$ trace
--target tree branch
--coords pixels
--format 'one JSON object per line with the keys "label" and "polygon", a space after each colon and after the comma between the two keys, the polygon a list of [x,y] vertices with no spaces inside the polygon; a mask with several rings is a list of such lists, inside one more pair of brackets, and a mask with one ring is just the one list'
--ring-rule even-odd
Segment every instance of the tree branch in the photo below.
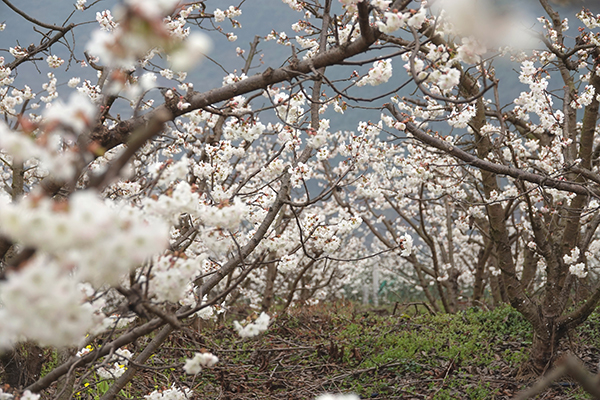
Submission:
{"label": "tree branch", "polygon": [[[417,140],[443,151],[463,161],[472,166],[501,175],[509,176],[518,179],[537,184],[543,187],[551,187],[563,191],[586,195],[591,195],[595,197],[600,197],[598,190],[591,190],[583,185],[548,177],[541,175],[525,171],[521,169],[494,163],[480,159],[441,139],[430,135],[417,127],[413,122],[406,122],[406,131],[410,132]],[[398,121],[404,120],[401,115],[393,105],[388,103],[384,105]]]}
{"label": "tree branch", "polygon": [[40,21],[30,16],[26,13],[20,10],[7,0],[2,0],[8,7],[28,21],[47,29],[56,30],[65,33],[70,29],[70,26],[59,26],[52,24],[48,24]]}
{"label": "tree branch", "polygon": [[[239,95],[266,88],[274,84],[291,80],[302,75],[308,74],[323,67],[339,64],[346,59],[365,52],[378,38],[381,33],[377,30],[372,30],[372,35],[366,37],[362,35],[352,42],[329,49],[309,59],[300,61],[294,64],[275,69],[269,67],[265,71],[238,82],[230,84],[220,88],[216,88],[203,93],[193,92],[185,98],[190,105],[185,111],[164,104],[158,107],[152,112],[120,122],[117,127],[110,129],[99,127],[95,129],[92,139],[97,141],[104,147],[109,149],[125,142],[130,132],[145,124],[158,113],[162,112],[166,109],[172,113],[172,118],[224,101]],[[359,2],[359,18],[368,18],[369,6]]]}

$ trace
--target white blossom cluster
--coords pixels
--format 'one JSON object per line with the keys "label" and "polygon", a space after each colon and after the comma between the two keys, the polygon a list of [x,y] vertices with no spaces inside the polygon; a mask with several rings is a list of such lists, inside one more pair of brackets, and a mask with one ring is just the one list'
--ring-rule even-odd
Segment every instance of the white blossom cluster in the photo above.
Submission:
{"label": "white blossom cluster", "polygon": [[25,338],[47,345],[59,347],[77,345],[93,327],[102,322],[102,317],[94,315],[94,310],[78,287],[77,281],[62,268],[50,259],[43,256],[37,256],[27,264],[21,271],[9,272],[6,280],[0,282],[0,301],[2,305],[0,309],[0,318],[3,322],[0,326],[0,348],[9,348],[20,339]]}
{"label": "white blossom cluster", "polygon": [[54,73],[48,72],[47,76],[48,78],[48,82],[42,85],[42,89],[47,92],[47,96],[40,96],[40,100],[44,103],[48,104],[58,98],[59,94],[57,90],[57,79]]}
{"label": "white blossom cluster", "polygon": [[153,279],[151,280],[150,293],[155,297],[156,301],[169,301],[175,303],[185,298],[191,281],[202,272],[202,263],[207,255],[202,255],[195,258],[186,259],[173,257],[166,255],[158,257],[154,262],[152,271]]}
{"label": "white blossom cluster", "polygon": [[64,62],[64,60],[55,55],[49,55],[46,60],[46,61],[50,68],[59,68]]}
{"label": "white blossom cluster", "polygon": [[154,254],[162,251],[168,243],[168,226],[158,219],[145,217],[140,210],[128,205],[113,205],[100,199],[93,190],[75,192],[70,198],[68,203],[58,204],[47,198],[28,197],[17,203],[3,204],[0,208],[0,232],[18,242],[41,250],[51,255],[65,271],[77,266],[76,273],[78,278],[97,287],[105,284],[114,285],[118,284],[126,273],[138,266]]}
{"label": "white blossom cluster", "polygon": [[252,142],[262,135],[266,128],[266,126],[257,120],[230,120],[226,121],[226,125],[223,129],[225,138],[230,140],[243,139],[248,142]]}
{"label": "white blossom cluster", "polygon": [[242,13],[241,9],[238,8],[233,6],[229,6],[225,11],[220,10],[222,9],[217,8],[214,12],[215,23],[216,22],[222,22],[227,18],[232,19],[237,17],[241,15]]}
{"label": "white blossom cluster", "polygon": [[186,359],[184,367],[184,371],[188,374],[197,374],[202,371],[203,368],[212,368],[219,361],[218,357],[209,352],[202,352],[200,353],[195,353],[194,357],[190,359]]}
{"label": "white blossom cluster", "polygon": [[299,92],[291,96],[286,93],[282,90],[278,88],[271,88],[264,94],[271,99],[272,103],[276,106],[276,110],[278,117],[286,123],[292,124],[297,123],[306,110],[302,107],[306,104],[306,99],[303,92]]}
{"label": "white blossom cluster", "polygon": [[96,372],[101,379],[117,379],[123,375],[127,369],[127,366],[133,355],[129,350],[121,348],[116,350],[114,355],[109,359],[105,362],[109,364],[112,363],[112,366],[109,368],[101,367],[96,370]]}
{"label": "white blossom cluster", "polygon": [[569,265],[569,272],[574,275],[582,279],[586,277],[588,272],[587,272],[585,267],[585,263],[581,262],[578,262],[580,258],[580,248],[576,247],[572,249],[570,254],[565,254],[563,257],[565,264]]}
{"label": "white blossom cluster", "polygon": [[411,255],[413,247],[413,241],[412,237],[408,234],[407,233],[402,236],[401,241],[402,239],[402,250],[400,255],[404,257],[407,257]]}
{"label": "white blossom cluster", "polygon": [[114,21],[113,15],[110,10],[104,10],[104,11],[96,13],[96,19],[100,26],[101,30],[109,32],[117,28],[118,27],[118,23]]}
{"label": "white blossom cluster", "polygon": [[239,336],[243,338],[247,338],[254,337],[267,330],[270,320],[269,314],[262,312],[256,320],[244,326],[238,321],[233,321],[235,331],[237,332]]}
{"label": "white blossom cluster", "polygon": [[282,0],[284,4],[286,4],[292,9],[296,11],[301,11],[303,10],[303,6],[302,3],[298,0]]}
{"label": "white blossom cluster", "polygon": [[4,65],[5,61],[4,57],[0,57],[0,88],[3,92],[3,95],[7,93],[8,88],[3,88],[4,86],[8,86],[13,83],[14,79],[11,75],[11,69],[7,66]]}
{"label": "white blossom cluster", "polygon": [[143,397],[147,400],[186,400],[191,398],[194,392],[190,389],[185,387],[179,388],[173,384],[170,388],[163,390],[155,390],[149,394]]}
{"label": "white blossom cluster", "polygon": [[[184,71],[192,67],[210,48],[210,43],[205,35],[198,32],[190,34],[188,29],[184,28],[185,19],[196,6],[192,6],[180,13],[180,18],[176,21],[166,17],[176,8],[178,0],[163,1],[159,0],[147,1],[129,0],[125,2],[126,10],[117,9],[118,21],[121,17],[130,19],[125,23],[115,23],[110,13],[106,11],[97,15],[97,19],[101,26],[101,30],[96,30],[87,46],[88,51],[108,65],[128,69],[134,67],[139,60],[154,56],[157,48],[169,53],[172,70]],[[153,30],[144,29],[148,25],[154,26]]]}
{"label": "white blossom cluster", "polygon": [[596,15],[595,15],[588,10],[582,10],[577,14],[577,18],[581,20],[586,26],[589,29],[595,29],[599,27],[600,27],[600,14]]}
{"label": "white blossom cluster", "polygon": [[11,47],[9,48],[9,52],[15,59],[19,59],[24,57],[28,55],[28,53],[27,49],[24,48],[19,46],[14,46],[16,47]]}
{"label": "white blossom cluster", "polygon": [[383,21],[377,21],[377,26],[381,32],[386,34],[390,34],[402,28],[406,25],[406,22],[410,16],[408,13],[404,14],[399,12],[385,12],[383,15]]}
{"label": "white blossom cluster", "polygon": [[383,60],[377,61],[373,64],[373,68],[370,69],[368,75],[363,78],[357,82],[357,86],[363,86],[368,84],[374,86],[379,85],[388,81],[392,75],[392,59]]}
{"label": "white blossom cluster", "polygon": [[144,208],[150,213],[163,218],[175,224],[181,213],[195,213],[198,207],[199,201],[199,195],[191,190],[193,189],[187,182],[183,181],[177,184],[170,194],[164,194],[155,199],[144,198],[143,203]]}
{"label": "white blossom cluster", "polygon": [[[25,400],[39,400],[40,396],[42,395],[32,393],[30,390],[26,390],[21,394],[20,399]],[[1,388],[0,391],[0,400],[10,400],[14,398],[14,395],[13,395],[9,393],[5,393]]]}
{"label": "white blossom cluster", "polygon": [[238,227],[238,226],[246,216],[248,209],[245,203],[237,197],[234,200],[233,205],[226,201],[225,201],[217,205],[207,206],[201,206],[199,212],[203,221],[208,225],[220,228],[232,230]]}
{"label": "white blossom cluster", "polygon": [[487,52],[486,46],[473,37],[466,37],[462,39],[462,45],[457,48],[457,60],[461,61],[468,64],[478,64],[481,60],[481,56]]}

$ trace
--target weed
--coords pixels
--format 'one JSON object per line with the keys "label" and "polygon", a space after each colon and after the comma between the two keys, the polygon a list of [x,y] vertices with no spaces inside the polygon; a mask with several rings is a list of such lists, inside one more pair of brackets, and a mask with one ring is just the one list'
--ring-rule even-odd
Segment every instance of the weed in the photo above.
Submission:
{"label": "weed", "polygon": [[45,351],[46,355],[46,360],[42,366],[41,377],[43,377],[46,375],[58,366],[58,354],[57,350],[50,348]]}
{"label": "weed", "polygon": [[479,385],[468,387],[465,390],[466,395],[467,393],[469,399],[474,400],[487,400],[494,399],[498,393],[500,389],[493,389],[489,383],[484,383],[480,382]]}

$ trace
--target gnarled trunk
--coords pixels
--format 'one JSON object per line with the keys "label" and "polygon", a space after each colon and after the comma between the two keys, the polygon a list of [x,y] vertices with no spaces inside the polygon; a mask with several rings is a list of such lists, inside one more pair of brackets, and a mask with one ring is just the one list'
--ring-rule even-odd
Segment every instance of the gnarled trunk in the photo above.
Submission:
{"label": "gnarled trunk", "polygon": [[565,332],[557,329],[557,323],[556,318],[541,317],[538,323],[532,324],[533,333],[532,345],[530,351],[530,357],[529,364],[537,372],[542,373],[550,367],[555,357],[555,353],[561,338],[563,337]]}
{"label": "gnarled trunk", "polygon": [[534,332],[530,354],[530,364],[534,369],[536,371],[542,373],[549,367],[554,357],[554,352],[558,344],[558,340],[553,340],[556,338],[550,337],[546,337],[546,335],[541,335],[536,332]]}

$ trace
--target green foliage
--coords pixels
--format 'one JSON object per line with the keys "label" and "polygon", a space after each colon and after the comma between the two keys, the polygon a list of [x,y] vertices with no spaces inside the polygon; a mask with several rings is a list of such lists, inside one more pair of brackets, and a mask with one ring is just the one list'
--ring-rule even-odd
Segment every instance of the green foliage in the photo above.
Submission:
{"label": "green foliage", "polygon": [[[400,319],[370,315],[363,317],[348,325],[337,335],[337,339],[345,344],[346,348],[370,349],[361,366],[367,368],[393,363],[401,363],[400,369],[418,370],[419,366],[440,367],[451,361],[460,365],[485,366],[494,361],[494,353],[491,348],[497,341],[531,343],[528,325],[518,313],[508,306],[487,313],[473,308],[455,315],[449,314],[441,314],[436,316],[424,315],[408,319],[404,317]],[[527,360],[526,353],[521,350],[514,352],[508,349],[502,354],[512,366]],[[349,357],[346,362],[352,362]]]}
{"label": "green foliage", "polygon": [[51,348],[50,348],[46,350],[49,354],[46,358],[46,360],[42,367],[41,376],[42,378],[58,366],[58,353],[55,349]]}
{"label": "green foliage", "polygon": [[573,389],[567,389],[564,391],[568,394],[568,398],[574,400],[592,400],[593,396],[588,393],[583,389],[581,388],[577,388]]}
{"label": "green foliage", "polygon": [[585,337],[585,339],[588,344],[597,348],[600,348],[600,312],[596,311],[591,315],[589,317],[584,324],[583,324],[577,329],[577,333],[581,336]]}
{"label": "green foliage", "polygon": [[467,394],[469,399],[474,400],[486,400],[493,399],[500,390],[492,388],[489,382],[479,382],[478,385],[471,386],[467,386],[465,390]]}
{"label": "green foliage", "polygon": [[[75,399],[91,399],[98,400],[108,391],[113,383],[113,380],[102,380],[95,374],[93,374],[94,379],[87,381],[82,385],[84,389],[75,393]],[[135,397],[132,392],[132,384],[128,383],[118,394],[118,398],[128,398],[141,397],[147,393],[138,393]]]}

